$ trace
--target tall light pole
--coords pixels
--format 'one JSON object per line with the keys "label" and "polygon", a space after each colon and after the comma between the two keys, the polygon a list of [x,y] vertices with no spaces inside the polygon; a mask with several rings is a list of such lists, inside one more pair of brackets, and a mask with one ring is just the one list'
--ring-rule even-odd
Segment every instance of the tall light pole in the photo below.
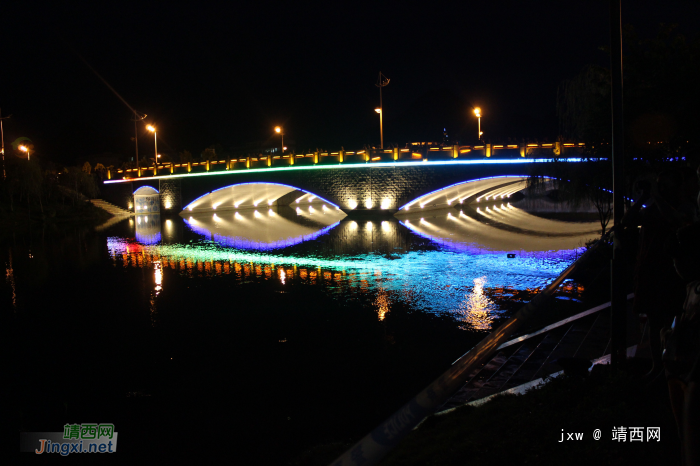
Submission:
{"label": "tall light pole", "polygon": [[382,94],[382,88],[387,86],[391,80],[383,75],[380,70],[377,83],[375,85],[379,87],[380,97],[380,107],[374,110],[380,115],[380,139],[381,149],[383,149],[383,117]]}
{"label": "tall light pole", "polygon": [[375,111],[379,114],[380,118],[380,139],[381,147],[383,150],[383,120],[382,109],[380,108],[376,108]]}
{"label": "tall light pole", "polygon": [[1,114],[1,109],[0,111],[0,134],[1,146],[2,162],[3,176],[3,180],[7,179],[6,178],[5,162],[4,155],[5,154],[4,149],[4,133],[2,124],[3,120],[8,119],[13,115],[10,115],[6,117],[2,117]]}
{"label": "tall light pole", "polygon": [[155,127],[151,125],[147,125],[147,130],[154,133],[155,153],[154,162],[157,166],[158,153],[157,148],[157,132]]}
{"label": "tall light pole", "polygon": [[283,156],[284,150],[284,144],[283,139],[284,135],[281,127],[280,126],[276,126],[274,129],[275,132],[281,136],[281,152]]}
{"label": "tall light pole", "polygon": [[137,167],[139,166],[138,145],[138,139],[137,124],[140,120],[141,121],[147,117],[146,113],[141,116],[140,117],[138,113],[135,113],[136,118],[132,119],[134,123],[135,131],[135,149],[136,163]]}
{"label": "tall light pole", "polygon": [[481,140],[481,135],[482,137],[483,133],[480,128],[481,110],[478,106],[474,109],[474,113],[475,115],[478,119],[478,139]]}
{"label": "tall light pole", "polygon": [[624,190],[625,186],[624,163],[623,76],[622,35],[621,16],[621,0],[610,0],[610,39],[611,81],[612,157],[613,205],[613,218],[615,231],[613,235],[613,255],[611,263],[611,363],[614,369],[619,368],[620,363],[626,359],[626,300],[623,237],[621,229],[622,219],[624,212]]}

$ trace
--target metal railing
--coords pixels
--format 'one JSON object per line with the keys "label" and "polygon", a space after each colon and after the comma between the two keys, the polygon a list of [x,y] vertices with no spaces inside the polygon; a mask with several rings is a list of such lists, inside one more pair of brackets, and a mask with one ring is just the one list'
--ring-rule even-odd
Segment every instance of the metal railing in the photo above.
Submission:
{"label": "metal railing", "polygon": [[175,163],[161,163],[147,167],[124,169],[108,169],[107,180],[125,178],[131,179],[178,174],[190,174],[214,171],[231,171],[258,168],[288,167],[331,164],[373,163],[380,162],[407,162],[491,157],[498,158],[515,158],[547,155],[552,156],[579,154],[585,149],[585,143],[556,143],[487,144],[470,146],[458,145],[422,145],[409,148],[367,149],[357,151],[317,152],[305,154],[270,155],[264,154],[229,157],[223,160]]}

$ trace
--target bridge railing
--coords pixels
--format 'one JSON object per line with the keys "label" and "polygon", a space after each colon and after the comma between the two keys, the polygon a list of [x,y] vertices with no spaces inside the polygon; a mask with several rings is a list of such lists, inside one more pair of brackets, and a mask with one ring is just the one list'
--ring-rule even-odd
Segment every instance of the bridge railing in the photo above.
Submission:
{"label": "bridge railing", "polygon": [[276,167],[350,164],[388,162],[399,163],[413,161],[434,161],[456,159],[503,158],[562,156],[571,156],[581,153],[585,148],[584,143],[556,143],[545,143],[493,144],[489,143],[473,145],[442,145],[420,144],[405,148],[367,149],[355,151],[317,152],[300,154],[272,155],[263,154],[232,157],[220,160],[176,163],[160,163],[152,166],[129,169],[107,170],[108,179],[128,179],[149,177],[161,175],[243,170]]}

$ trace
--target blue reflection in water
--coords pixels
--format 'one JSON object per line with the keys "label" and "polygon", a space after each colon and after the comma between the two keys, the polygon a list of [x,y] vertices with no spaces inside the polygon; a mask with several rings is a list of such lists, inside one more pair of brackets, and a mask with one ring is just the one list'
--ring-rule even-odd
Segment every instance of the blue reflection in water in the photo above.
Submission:
{"label": "blue reflection in water", "polygon": [[[379,319],[383,319],[393,303],[404,302],[412,308],[435,313],[448,313],[458,319],[465,330],[487,331],[504,311],[503,303],[520,291],[541,289],[548,284],[579,255],[581,249],[577,244],[591,225],[562,224],[561,231],[568,232],[555,240],[506,230],[502,235],[494,224],[480,226],[476,214],[468,224],[456,224],[451,213],[437,212],[427,221],[413,228],[410,221],[382,221],[377,227],[371,221],[325,218],[327,224],[310,218],[250,215],[266,225],[241,223],[243,217],[232,214],[231,219],[211,216],[199,220],[184,219],[184,226],[207,239],[183,244],[182,240],[168,237],[168,241],[179,241],[172,244],[156,243],[154,234],[136,244],[126,238],[108,237],[108,247],[114,259],[135,267],[163,260],[163,268],[175,269],[186,275],[204,277],[229,274],[242,283],[254,279],[278,281],[278,286],[323,285],[340,299],[352,299],[364,295],[371,298]],[[545,226],[551,230],[557,224],[511,209],[500,220],[507,223],[510,214],[521,229],[528,228],[535,232]],[[279,240],[280,235],[303,231],[303,234]],[[502,245],[516,246],[520,249],[504,251]],[[562,249],[546,250],[553,244]],[[258,227],[258,232],[245,230]]]}
{"label": "blue reflection in water", "polygon": [[135,238],[140,244],[151,245],[161,242],[161,222],[160,215],[156,213],[157,214],[141,215],[136,215]]}
{"label": "blue reflection in water", "polygon": [[327,233],[341,223],[339,221],[332,224],[317,231],[304,235],[300,235],[267,242],[248,238],[240,236],[233,236],[214,232],[204,226],[199,225],[192,221],[187,219],[183,219],[189,228],[196,233],[201,235],[222,246],[246,250],[250,249],[259,250],[270,250],[283,248],[293,246],[297,244],[315,239]]}

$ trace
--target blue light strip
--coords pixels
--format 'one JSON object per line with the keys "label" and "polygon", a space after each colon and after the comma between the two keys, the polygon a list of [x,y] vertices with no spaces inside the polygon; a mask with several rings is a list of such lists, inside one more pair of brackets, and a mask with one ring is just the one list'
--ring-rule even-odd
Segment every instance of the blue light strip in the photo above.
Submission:
{"label": "blue light strip", "polygon": [[140,190],[149,188],[154,190],[157,193],[159,193],[158,189],[155,188],[151,186],[146,185],[140,187],[133,192],[133,195],[136,195]]}
{"label": "blue light strip", "polygon": [[159,231],[153,234],[144,234],[136,230],[135,235],[136,241],[144,245],[155,245],[161,241],[161,232]]}
{"label": "blue light strip", "polygon": [[306,190],[292,186],[280,183],[264,182],[247,182],[245,183],[239,183],[220,188],[205,194],[197,198],[183,208],[183,211],[187,210],[190,206],[199,200],[215,192],[232,187],[253,184],[264,184],[281,186],[293,189],[294,190],[298,190],[316,197],[329,204],[339,209],[340,207],[324,198]]}
{"label": "blue light strip", "polygon": [[353,164],[340,163],[336,165],[325,165],[277,167],[264,168],[240,170],[231,170],[212,172],[180,174],[163,175],[148,177],[133,178],[118,180],[107,180],[103,182],[106,184],[130,182],[142,180],[169,179],[202,176],[216,176],[253,173],[264,173],[295,170],[313,170],[336,169],[369,168],[394,168],[404,166],[430,166],[453,165],[502,165],[559,162],[568,162],[575,163],[587,160],[583,158],[574,158],[556,159],[552,158],[534,159],[518,158],[520,159],[481,159],[414,162],[377,162],[373,163],[369,162]]}

